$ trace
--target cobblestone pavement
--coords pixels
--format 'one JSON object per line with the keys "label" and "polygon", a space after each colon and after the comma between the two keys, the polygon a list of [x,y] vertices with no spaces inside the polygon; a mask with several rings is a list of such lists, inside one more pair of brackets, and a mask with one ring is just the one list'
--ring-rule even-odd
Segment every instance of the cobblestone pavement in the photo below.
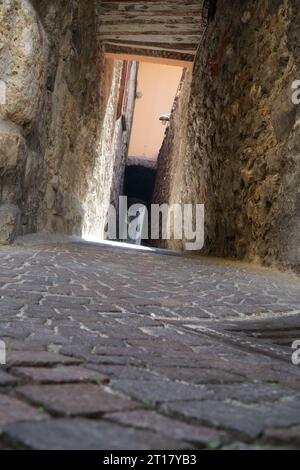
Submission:
{"label": "cobblestone pavement", "polygon": [[7,364],[0,367],[0,448],[67,449],[189,449],[215,448],[300,448],[300,366],[291,364],[292,342],[300,337],[300,283],[296,277],[220,260],[125,250],[78,243],[56,244],[0,248],[0,339],[6,342]]}

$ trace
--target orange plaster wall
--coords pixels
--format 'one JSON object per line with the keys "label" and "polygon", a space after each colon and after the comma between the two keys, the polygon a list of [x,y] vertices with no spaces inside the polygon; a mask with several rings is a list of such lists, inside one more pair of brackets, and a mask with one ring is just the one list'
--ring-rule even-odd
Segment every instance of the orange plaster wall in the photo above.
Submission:
{"label": "orange plaster wall", "polygon": [[129,152],[129,157],[135,157],[151,159],[155,160],[158,156],[159,151],[165,134],[165,128],[159,120],[159,117],[163,114],[170,114],[183,71],[183,67],[173,66],[148,62],[140,62],[139,65],[137,91],[143,94],[142,98],[136,99],[132,131]]}

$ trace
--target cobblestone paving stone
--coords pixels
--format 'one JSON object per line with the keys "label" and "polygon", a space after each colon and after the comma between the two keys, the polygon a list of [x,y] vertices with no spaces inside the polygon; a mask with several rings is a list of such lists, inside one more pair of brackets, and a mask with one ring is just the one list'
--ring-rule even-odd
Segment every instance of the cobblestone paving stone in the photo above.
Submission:
{"label": "cobblestone paving stone", "polygon": [[53,244],[26,244],[0,248],[0,339],[6,343],[7,364],[0,367],[0,448],[68,449],[199,449],[218,446],[222,448],[300,448],[300,366],[291,364],[292,342],[300,337],[300,281],[294,275],[222,260],[116,248],[105,245],[69,242]]}

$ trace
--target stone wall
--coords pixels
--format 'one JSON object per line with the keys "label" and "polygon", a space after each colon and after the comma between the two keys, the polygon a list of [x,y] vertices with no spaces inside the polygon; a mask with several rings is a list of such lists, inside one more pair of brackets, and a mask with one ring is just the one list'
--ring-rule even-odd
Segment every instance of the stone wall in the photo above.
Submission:
{"label": "stone wall", "polygon": [[135,61],[132,65],[128,79],[127,102],[127,107],[125,113],[117,119],[117,109],[119,98],[119,91],[121,75],[123,67],[123,62],[110,60],[106,59],[103,64],[101,78],[102,88],[100,109],[102,110],[101,131],[97,151],[98,157],[91,176],[88,183],[88,188],[84,205],[84,217],[83,234],[89,238],[95,239],[103,237],[107,222],[107,213],[109,204],[112,204],[117,210],[119,205],[119,197],[122,193],[123,187],[124,176],[131,130],[135,98],[137,69]]}
{"label": "stone wall", "polygon": [[[52,0],[51,2],[41,1],[33,1],[37,10],[48,37],[50,54],[47,70],[47,94],[41,116],[46,134],[41,137],[38,129],[39,141],[43,140],[44,148],[40,155],[43,160],[39,162],[38,169],[46,180],[46,192],[37,209],[37,230],[45,229],[51,232],[73,233],[80,235],[84,218],[83,203],[90,177],[97,158],[97,142],[100,132],[100,81],[101,65],[96,42],[96,26],[94,17],[93,2],[90,2],[90,8],[86,8],[86,2],[79,0],[73,2]],[[29,189],[27,200],[25,197],[23,214],[32,207],[32,203],[40,200],[39,195]],[[29,231],[35,231],[35,227],[29,227]]]}
{"label": "stone wall", "polygon": [[[190,70],[185,68],[174,104],[171,115],[170,123],[166,130],[164,141],[159,154],[157,165],[157,174],[154,192],[153,202],[156,204],[162,204],[167,203],[171,205],[184,202],[184,193],[189,183],[185,179],[186,175],[191,176],[185,167],[187,163],[186,155],[187,149],[187,139],[188,111],[192,74]],[[171,232],[171,240],[155,240],[153,244],[162,248],[176,249],[179,250],[183,249],[183,240],[174,240],[172,229]]]}
{"label": "stone wall", "polygon": [[23,200],[23,189],[25,176],[28,171],[27,162],[32,159],[32,150],[28,142],[39,118],[46,90],[46,68],[49,51],[46,35],[42,25],[32,5],[26,0],[11,1],[7,0],[1,0],[0,5],[0,80],[1,84],[0,115],[0,242],[7,243],[12,241],[22,222],[21,208]]}
{"label": "stone wall", "polygon": [[[233,0],[229,9],[227,0],[218,0],[215,18],[209,25],[195,61],[188,112],[187,143],[184,151],[171,152],[172,162],[182,158],[181,166],[183,173],[180,177],[181,183],[173,185],[174,177],[172,170],[161,171],[158,187],[167,188],[164,202],[203,202],[206,207],[206,239],[204,253],[250,259],[269,264],[275,263],[286,266],[300,266],[300,198],[299,194],[300,172],[300,106],[296,106],[291,102],[293,80],[300,79],[299,43],[300,39],[300,8],[297,0]],[[168,152],[164,152],[160,165],[162,169]],[[177,148],[179,141],[175,132],[173,147]]]}
{"label": "stone wall", "polygon": [[[120,130],[120,123],[115,121],[122,62],[105,61],[97,41],[97,26],[94,0],[67,0],[0,0],[0,79],[5,87],[5,104],[0,101],[0,182],[1,188],[0,225],[2,232],[0,240],[10,242],[16,234],[25,234],[44,230],[48,231],[81,235],[83,231],[91,233],[100,227],[94,216],[96,206],[111,197],[111,154],[106,154],[107,149],[118,149],[122,159],[126,137]],[[106,181],[94,191],[95,175]]]}

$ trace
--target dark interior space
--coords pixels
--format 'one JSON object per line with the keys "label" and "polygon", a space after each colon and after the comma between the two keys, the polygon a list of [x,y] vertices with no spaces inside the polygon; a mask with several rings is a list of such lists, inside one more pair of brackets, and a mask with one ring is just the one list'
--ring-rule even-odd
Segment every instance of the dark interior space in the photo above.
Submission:
{"label": "dark interior space", "polygon": [[[128,197],[127,202],[128,209],[135,204],[141,204],[147,207],[148,213],[148,223],[150,227],[151,221],[151,205],[153,196],[156,174],[156,169],[140,165],[132,165],[126,167],[125,173],[124,186],[124,195]],[[146,239],[142,239],[141,241],[143,245],[148,245],[150,240]]]}
{"label": "dark interior space", "polygon": [[124,195],[128,196],[128,204],[129,206],[136,203],[141,202],[149,208],[151,204],[154,188],[156,173],[155,169],[139,165],[134,165],[130,166],[127,166],[125,172],[124,191]]}

